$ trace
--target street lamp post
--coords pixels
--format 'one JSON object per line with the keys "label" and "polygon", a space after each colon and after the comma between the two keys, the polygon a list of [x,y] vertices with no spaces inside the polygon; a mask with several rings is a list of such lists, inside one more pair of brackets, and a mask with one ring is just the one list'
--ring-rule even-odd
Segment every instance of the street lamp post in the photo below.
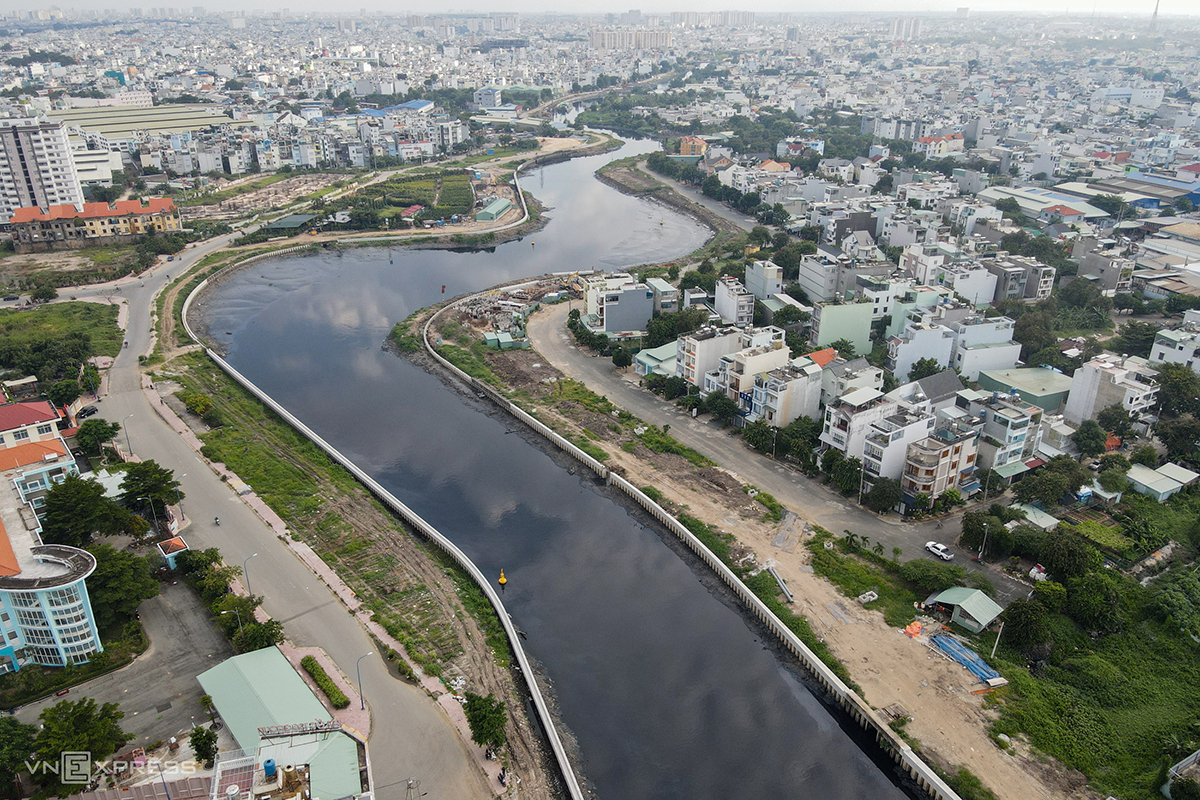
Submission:
{"label": "street lamp post", "polygon": [[259,554],[255,553],[243,561],[243,573],[246,583],[247,592],[250,597],[253,598],[253,594],[250,585],[248,574],[248,561],[257,556]]}
{"label": "street lamp post", "polygon": [[362,655],[356,660],[356,670],[359,694],[360,698],[360,708],[365,710],[365,698],[363,694],[361,676],[361,671],[360,664],[363,659],[373,654],[373,651]]}
{"label": "street lamp post", "polygon": [[158,531],[157,524],[157,516],[154,507],[153,503],[153,499],[149,497],[143,497],[138,499],[147,501],[149,503],[152,514],[154,524],[154,528],[156,532]]}
{"label": "street lamp post", "polygon": [[231,611],[226,611],[220,612],[222,616],[231,613],[235,613],[237,617],[239,626],[239,633],[242,629],[242,622],[240,616],[240,611],[236,607]]}
{"label": "street lamp post", "polygon": [[126,435],[128,456],[132,457],[132,452],[129,435],[129,430],[127,425],[125,424],[128,419],[132,418],[135,414],[131,414],[123,418],[121,425],[124,428]]}
{"label": "street lamp post", "polygon": [[[181,505],[181,498],[179,490],[179,483],[177,480],[176,483],[175,490],[177,498],[177,507],[179,510],[181,522],[187,522]],[[186,478],[186,472],[179,477],[181,478]]]}

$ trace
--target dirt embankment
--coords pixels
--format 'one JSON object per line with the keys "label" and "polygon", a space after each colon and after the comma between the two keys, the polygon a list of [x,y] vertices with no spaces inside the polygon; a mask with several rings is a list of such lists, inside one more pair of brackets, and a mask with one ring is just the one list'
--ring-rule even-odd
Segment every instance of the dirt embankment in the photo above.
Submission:
{"label": "dirt embankment", "polygon": [[[664,506],[674,513],[687,513],[733,537],[734,558],[765,567],[774,566],[794,593],[796,608],[844,664],[870,704],[912,717],[905,731],[920,742],[925,757],[949,773],[965,766],[1002,800],[1083,800],[1099,797],[1087,789],[1084,776],[1032,751],[1020,740],[1004,751],[988,736],[988,728],[997,713],[987,708],[972,674],[886,623],[881,612],[867,610],[812,572],[803,524],[790,514],[777,522],[748,493],[742,481],[720,467],[702,465],[684,455],[652,449],[636,431],[646,429],[636,421],[620,423],[612,408],[566,377],[535,350],[488,351],[483,361],[511,396],[519,397],[524,407],[536,407],[538,417],[565,437],[604,450],[608,467],[620,470],[633,484],[662,492]],[[444,340],[464,343],[463,332],[479,334],[481,322],[451,310],[438,319],[438,331]],[[416,358],[429,369],[432,359]]]}
{"label": "dirt embankment", "polygon": [[673,189],[634,167],[630,166],[619,166],[597,171],[596,179],[626,194],[642,197],[647,197],[693,216],[718,234],[742,234],[741,229],[723,217],[681,195]]}

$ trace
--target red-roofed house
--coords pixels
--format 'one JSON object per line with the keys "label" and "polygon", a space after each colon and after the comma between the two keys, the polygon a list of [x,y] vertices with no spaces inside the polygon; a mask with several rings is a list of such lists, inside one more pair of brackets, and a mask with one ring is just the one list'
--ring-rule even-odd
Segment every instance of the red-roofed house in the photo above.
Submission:
{"label": "red-roofed house", "polygon": [[1194,163],[1186,166],[1178,167],[1175,179],[1190,182],[1200,179],[1200,163]]}
{"label": "red-roofed house", "polygon": [[144,202],[139,200],[117,201],[113,203],[88,203],[77,205],[54,205],[44,209],[36,206],[20,208],[14,211],[10,219],[14,244],[19,252],[51,249],[56,245],[74,247],[111,242],[131,242],[131,238],[148,233],[181,230],[178,210],[170,198],[149,198]]}
{"label": "red-roofed house", "polygon": [[913,152],[922,154],[929,158],[941,158],[956,152],[964,152],[964,136],[956,133],[943,136],[932,136],[920,137],[913,143]]}
{"label": "red-roofed house", "polygon": [[57,423],[60,418],[59,412],[49,403],[44,400],[0,405],[0,449],[28,443],[54,439],[58,438]]}
{"label": "red-roofed house", "polygon": [[1039,214],[1039,221],[1050,223],[1059,221],[1070,224],[1084,221],[1084,214],[1080,211],[1065,205],[1057,204],[1043,209]]}

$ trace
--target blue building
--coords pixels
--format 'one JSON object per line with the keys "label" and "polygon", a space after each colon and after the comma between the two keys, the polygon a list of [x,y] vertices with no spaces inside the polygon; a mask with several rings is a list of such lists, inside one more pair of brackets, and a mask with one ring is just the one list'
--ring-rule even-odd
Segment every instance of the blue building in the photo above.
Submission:
{"label": "blue building", "polygon": [[19,670],[23,665],[63,666],[87,661],[102,649],[85,582],[97,567],[93,555],[78,548],[42,543],[37,512],[49,487],[79,470],[57,430],[58,412],[45,402],[0,405],[0,674]]}

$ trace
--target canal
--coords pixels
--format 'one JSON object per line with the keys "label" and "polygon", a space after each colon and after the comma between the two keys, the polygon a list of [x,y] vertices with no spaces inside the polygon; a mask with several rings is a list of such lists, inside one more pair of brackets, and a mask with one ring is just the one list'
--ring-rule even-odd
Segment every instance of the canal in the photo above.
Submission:
{"label": "canal", "polygon": [[891,763],[853,725],[825,705],[806,680],[698,562],[681,555],[648,520],[597,485],[587,470],[567,471],[558,458],[515,432],[519,424],[380,347],[393,324],[423,306],[454,295],[529,275],[589,268],[613,269],[677,257],[699,247],[709,232],[691,219],[643,199],[627,197],[593,179],[594,170],[609,159],[655,149],[654,143],[632,142],[616,153],[560,163],[525,175],[522,185],[548,207],[549,225],[530,239],[503,244],[490,253],[377,248],[281,259],[249,267],[217,286],[207,300],[207,322],[233,365],[460,546],[485,574],[509,576],[503,600],[518,627],[528,634],[525,650],[542,666],[565,726],[579,743],[578,770],[604,800],[755,798],[904,798]]}

